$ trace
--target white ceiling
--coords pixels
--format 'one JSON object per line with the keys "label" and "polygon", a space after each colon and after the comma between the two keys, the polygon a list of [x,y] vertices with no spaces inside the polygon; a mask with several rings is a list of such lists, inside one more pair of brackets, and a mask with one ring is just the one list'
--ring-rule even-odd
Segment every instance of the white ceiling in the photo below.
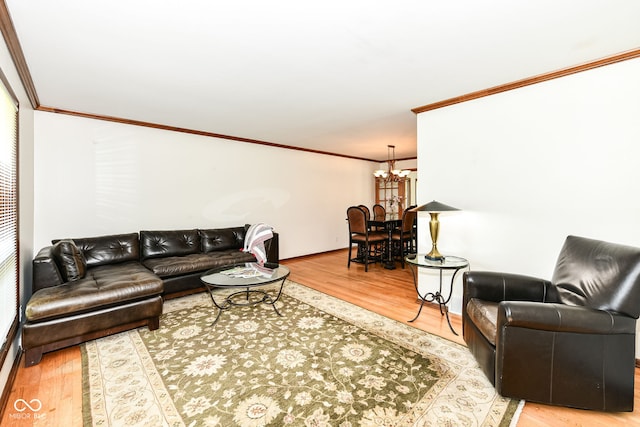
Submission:
{"label": "white ceiling", "polygon": [[388,0],[326,0],[313,3],[301,0],[6,0],[41,106],[154,123],[370,159],[387,159],[387,144],[396,144],[396,158],[416,157],[416,125],[411,109],[494,86],[580,64],[640,47],[640,0]]}

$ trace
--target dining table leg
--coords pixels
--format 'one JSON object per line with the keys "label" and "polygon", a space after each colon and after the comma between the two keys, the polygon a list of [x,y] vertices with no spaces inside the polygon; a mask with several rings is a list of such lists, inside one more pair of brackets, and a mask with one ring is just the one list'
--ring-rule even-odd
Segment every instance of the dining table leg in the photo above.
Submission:
{"label": "dining table leg", "polygon": [[386,230],[388,234],[387,243],[386,258],[384,266],[385,270],[386,269],[392,270],[396,268],[394,259],[393,258],[393,243],[392,234],[395,227],[395,222],[390,221],[386,221],[385,224]]}

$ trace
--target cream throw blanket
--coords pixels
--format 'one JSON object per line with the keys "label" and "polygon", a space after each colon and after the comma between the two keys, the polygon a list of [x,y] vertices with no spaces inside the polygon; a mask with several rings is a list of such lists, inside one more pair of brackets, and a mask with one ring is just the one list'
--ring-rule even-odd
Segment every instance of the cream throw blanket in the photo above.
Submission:
{"label": "cream throw blanket", "polygon": [[243,251],[253,254],[259,264],[263,265],[267,259],[267,258],[264,242],[273,237],[273,229],[272,227],[262,223],[258,223],[250,226],[245,236]]}

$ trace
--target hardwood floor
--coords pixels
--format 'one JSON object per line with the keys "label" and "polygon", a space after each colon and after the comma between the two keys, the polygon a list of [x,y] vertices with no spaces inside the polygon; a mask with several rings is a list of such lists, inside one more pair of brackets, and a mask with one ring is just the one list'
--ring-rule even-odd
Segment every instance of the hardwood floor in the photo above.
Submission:
{"label": "hardwood floor", "polygon": [[[343,250],[329,253],[283,261],[291,270],[290,279],[320,291],[348,301],[396,320],[404,322],[414,317],[419,307],[409,268],[390,270],[383,269],[379,264],[369,266],[369,272],[365,273],[362,265],[352,263],[350,269],[346,268],[347,252]],[[78,345],[44,355],[42,362],[34,367],[26,368],[21,364],[11,391],[0,425],[4,426],[82,426],[82,371],[80,351]],[[521,427],[556,426],[640,426],[640,369],[636,369],[635,378],[636,389],[635,406],[636,410],[632,413],[603,413],[527,403],[517,425]],[[462,337],[453,334],[436,306],[428,305],[412,326],[463,344]],[[28,402],[37,398],[42,404],[42,408],[37,412],[26,411],[18,412],[13,405],[19,398]],[[453,314],[451,318],[454,328],[461,333],[461,318]]]}

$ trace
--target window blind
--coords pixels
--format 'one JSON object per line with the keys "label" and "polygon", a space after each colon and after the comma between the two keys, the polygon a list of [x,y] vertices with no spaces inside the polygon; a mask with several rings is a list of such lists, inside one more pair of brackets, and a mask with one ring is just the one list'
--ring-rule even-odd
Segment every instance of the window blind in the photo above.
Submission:
{"label": "window blind", "polygon": [[18,112],[17,104],[4,84],[0,84],[0,340],[2,340],[2,349],[6,351],[10,332],[18,317],[18,273],[17,266],[18,262],[17,247],[18,204],[17,197],[17,146]]}

